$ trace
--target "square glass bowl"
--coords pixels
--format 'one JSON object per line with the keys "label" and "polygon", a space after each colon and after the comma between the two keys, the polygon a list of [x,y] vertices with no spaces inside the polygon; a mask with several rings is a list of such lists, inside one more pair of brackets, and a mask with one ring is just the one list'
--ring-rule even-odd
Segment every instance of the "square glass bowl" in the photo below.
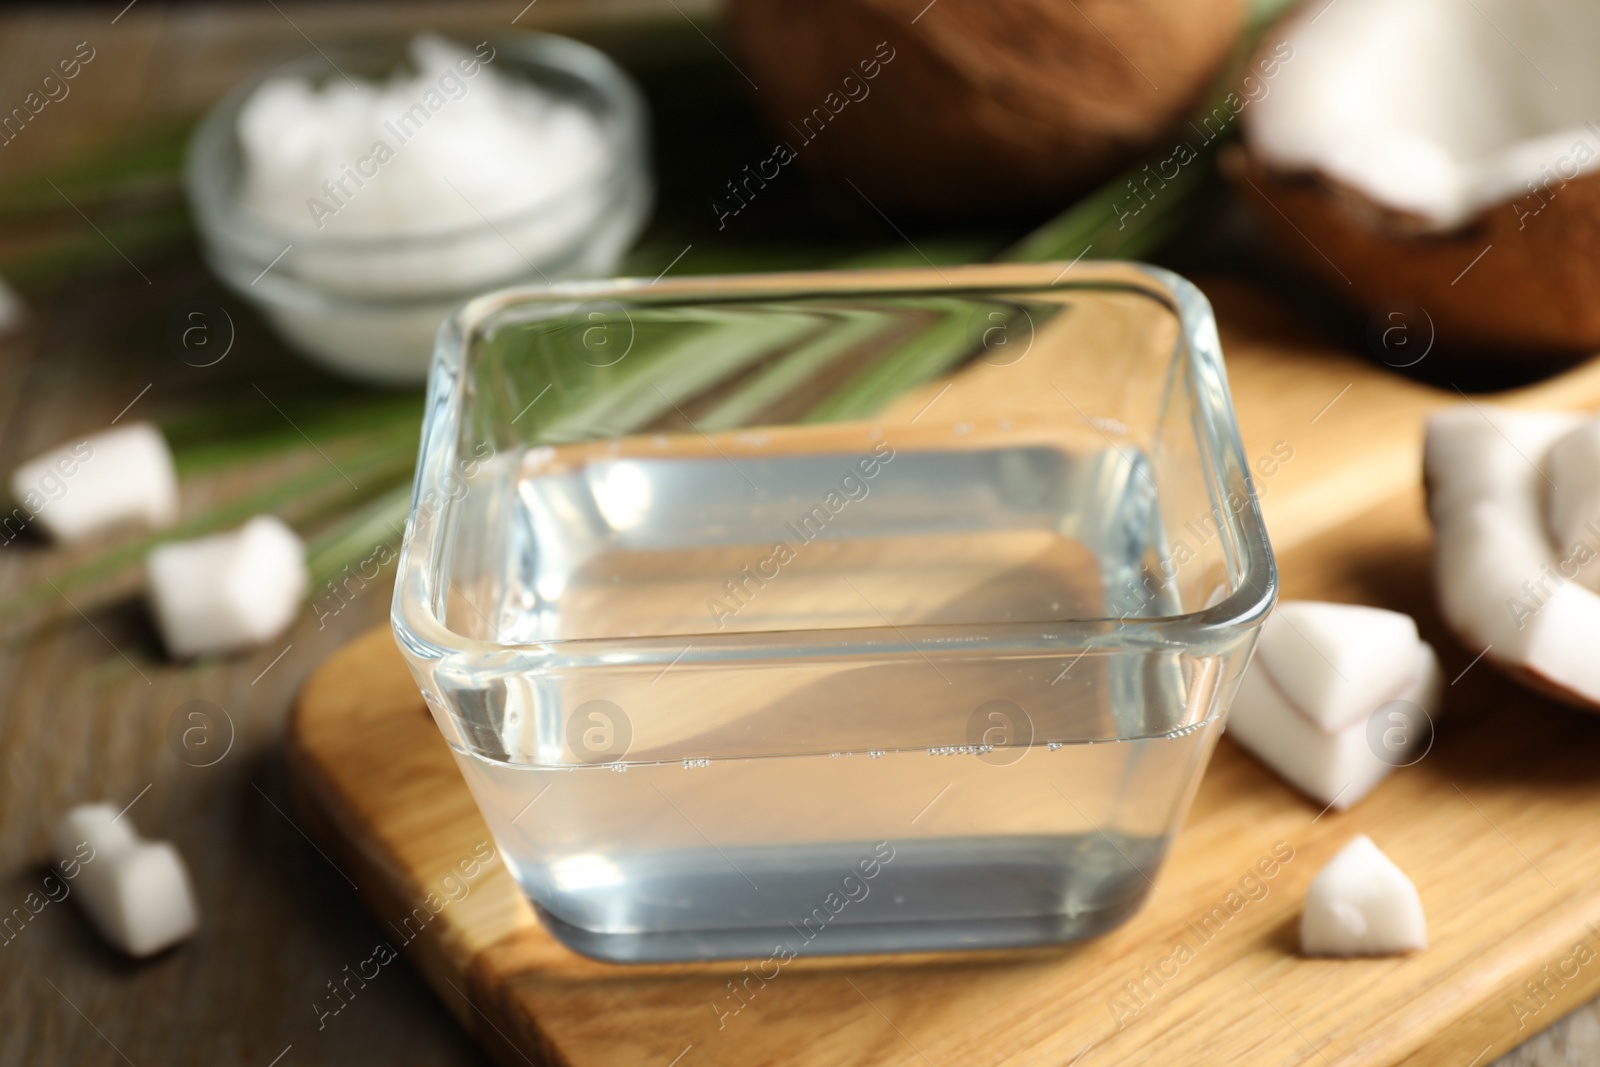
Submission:
{"label": "square glass bowl", "polygon": [[612,962],[988,948],[1068,941],[1108,930],[1138,909],[1185,814],[1276,588],[1276,575],[1237,432],[1210,306],[1190,283],[1153,267],[1077,264],[571,284],[490,294],[465,306],[439,332],[416,491],[392,612],[396,637],[509,865],[552,933],[577,951]]}

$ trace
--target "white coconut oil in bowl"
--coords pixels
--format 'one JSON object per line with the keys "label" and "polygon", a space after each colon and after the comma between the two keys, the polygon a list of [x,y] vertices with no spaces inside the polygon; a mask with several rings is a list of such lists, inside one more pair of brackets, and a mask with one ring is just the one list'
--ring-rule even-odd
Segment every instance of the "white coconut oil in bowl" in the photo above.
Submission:
{"label": "white coconut oil in bowl", "polygon": [[611,274],[647,218],[651,197],[644,104],[626,75],[602,54],[578,42],[548,35],[518,33],[467,45],[427,36],[305,56],[238,88],[203,120],[190,145],[184,178],[209,262],[231,287],[257,304],[286,340],[306,355],[344,373],[385,384],[423,381],[435,332],[452,309],[479,292],[503,286]]}

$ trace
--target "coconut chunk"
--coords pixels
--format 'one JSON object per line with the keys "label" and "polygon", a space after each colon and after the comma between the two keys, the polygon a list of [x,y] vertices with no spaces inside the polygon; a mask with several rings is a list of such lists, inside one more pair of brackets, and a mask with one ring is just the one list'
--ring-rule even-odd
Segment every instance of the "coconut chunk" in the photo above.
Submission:
{"label": "coconut chunk", "polygon": [[197,930],[199,911],[188,872],[180,853],[170,842],[142,839],[127,816],[108,804],[86,804],[71,809],[58,824],[52,838],[53,859],[76,894],[87,917],[102,937],[122,952],[137,958],[153,955],[190,937]]}
{"label": "coconut chunk", "polygon": [[170,522],[177,513],[177,477],[171,452],[159,430],[149,423],[133,423],[56,447],[21,464],[12,474],[11,491],[20,511],[59,541],[76,542],[123,523],[134,522],[157,528]]}
{"label": "coconut chunk", "polygon": [[[1560,556],[1582,556],[1584,549],[1600,555],[1600,420],[1590,420],[1581,424],[1550,446],[1544,466],[1550,483],[1546,485],[1548,531]],[[1600,583],[1600,567],[1581,572],[1579,580],[1591,588]]]}
{"label": "coconut chunk", "polygon": [[1540,498],[1540,487],[1547,484],[1539,462],[1554,444],[1582,424],[1582,417],[1568,413],[1516,411],[1485,404],[1464,404],[1437,412],[1428,419],[1425,438],[1424,467],[1430,513],[1437,524],[1441,515],[1483,500],[1500,499],[1518,491]]}
{"label": "coconut chunk", "polygon": [[[1548,531],[1543,501],[1548,491],[1554,501],[1563,495],[1559,482],[1553,490],[1556,446],[1579,428],[1580,418],[1564,413],[1509,412],[1483,404],[1438,413],[1430,419],[1425,463],[1430,509],[1436,529],[1434,574],[1441,610],[1452,629],[1469,645],[1493,661],[1532,675],[1541,685],[1579,704],[1600,705],[1600,659],[1589,650],[1584,636],[1600,632],[1600,595],[1575,581],[1600,549],[1600,543],[1581,537],[1569,550],[1560,550]],[[1581,441],[1562,449],[1561,465],[1580,469],[1585,445]],[[1587,479],[1572,469],[1562,477],[1578,493],[1587,492]]]}
{"label": "coconut chunk", "polygon": [[[1600,632],[1600,598],[1593,591],[1571,582],[1556,588],[1545,601],[1526,601],[1534,613],[1515,634],[1521,640],[1510,643],[1511,655],[1504,657],[1531,672],[1536,678],[1555,686],[1570,699],[1574,697],[1589,705],[1600,705],[1600,658],[1595,655],[1594,635]],[[1496,645],[1491,655],[1502,651]]]}
{"label": "coconut chunk", "polygon": [[168,650],[175,656],[188,656],[254,646],[278,636],[293,621],[309,582],[302,543],[292,530],[276,518],[261,515],[235,531],[156,547],[147,558],[149,593],[153,611]]}
{"label": "coconut chunk", "polygon": [[1380,701],[1392,695],[1416,674],[1418,635],[1414,620],[1403,613],[1368,606],[1307,601],[1282,601],[1265,622],[1255,657],[1292,704],[1322,728],[1334,731],[1356,718],[1364,718]]}
{"label": "coconut chunk", "polygon": [[[1419,760],[1432,740],[1431,719],[1438,711],[1444,681],[1432,647],[1418,640],[1411,649],[1411,661],[1397,688],[1373,701],[1362,714],[1331,731],[1299,709],[1258,662],[1252,665],[1241,682],[1227,720],[1227,735],[1248,750],[1286,781],[1321,804],[1345,810],[1365,796],[1396,768]],[[1383,713],[1386,707],[1397,719]]]}
{"label": "coconut chunk", "polygon": [[1318,872],[1307,890],[1300,930],[1302,954],[1317,956],[1375,956],[1417,951],[1427,948],[1426,920],[1418,893],[1409,879],[1366,835],[1357,835]]}
{"label": "coconut chunk", "polygon": [[[1553,575],[1553,559],[1531,499],[1521,495],[1504,501],[1484,500],[1440,519],[1435,539],[1434,568],[1436,591],[1445,616],[1457,633],[1478,650],[1492,644],[1500,658],[1515,658],[1529,636],[1525,619],[1533,616],[1532,601],[1545,599],[1560,582]],[[1531,604],[1526,614],[1517,607],[1525,602]]]}

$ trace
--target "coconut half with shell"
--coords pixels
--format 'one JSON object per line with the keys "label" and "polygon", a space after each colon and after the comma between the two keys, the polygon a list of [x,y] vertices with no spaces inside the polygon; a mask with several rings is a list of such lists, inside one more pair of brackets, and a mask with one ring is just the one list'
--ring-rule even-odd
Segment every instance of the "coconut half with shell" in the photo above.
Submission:
{"label": "coconut half with shell", "polygon": [[1592,711],[1600,711],[1600,656],[1595,655],[1595,635],[1600,633],[1600,418],[1569,413],[1510,410],[1490,404],[1468,403],[1435,413],[1427,423],[1424,465],[1429,514],[1435,528],[1434,579],[1441,612],[1447,624],[1470,650],[1537,692]]}
{"label": "coconut half with shell", "polygon": [[1258,203],[1280,246],[1357,307],[1375,315],[1408,304],[1433,326],[1441,346],[1511,358],[1570,356],[1600,348],[1600,70],[1593,51],[1600,38],[1600,3],[1576,0],[1311,0],[1266,35],[1265,50],[1286,44],[1293,52],[1267,94],[1243,112],[1244,159],[1233,176]]}
{"label": "coconut half with shell", "polygon": [[732,0],[726,16],[736,58],[773,133],[809,171],[854,186],[877,204],[933,210],[961,210],[1038,202],[1059,207],[1076,191],[1129,161],[1181,124],[1220,71],[1245,23],[1244,0],[805,0]]}

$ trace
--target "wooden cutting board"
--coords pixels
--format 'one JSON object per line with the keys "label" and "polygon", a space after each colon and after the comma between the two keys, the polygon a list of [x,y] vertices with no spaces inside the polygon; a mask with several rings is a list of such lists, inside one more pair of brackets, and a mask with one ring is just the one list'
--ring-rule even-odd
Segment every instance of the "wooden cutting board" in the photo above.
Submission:
{"label": "wooden cutting board", "polygon": [[[477,864],[492,846],[482,820],[387,631],[374,631],[330,658],[301,693],[288,748],[299,805],[321,843],[445,1003],[502,1063],[583,1065],[944,1064],[1486,1064],[1600,991],[1600,900],[1600,719],[1558,707],[1511,686],[1443,633],[1431,602],[1428,529],[1418,485],[1422,414],[1463,399],[1452,389],[1423,386],[1326,345],[1256,293],[1225,282],[1210,286],[1248,456],[1279,458],[1256,474],[1287,597],[1358,601],[1411,612],[1440,651],[1452,683],[1434,749],[1347,813],[1322,812],[1223,738],[1150,901],[1127,925],[1095,941],[1059,948],[997,954],[795,960],[734,1015],[717,1018],[738,963],[621,967],[577,957],[545,933],[501,863]],[[1355,833],[1366,832],[1414,879],[1429,917],[1431,948],[1410,958],[1358,961],[1302,960],[1295,953],[1300,898],[1317,868]],[[1496,401],[1532,407],[1600,408],[1600,360]]]}

